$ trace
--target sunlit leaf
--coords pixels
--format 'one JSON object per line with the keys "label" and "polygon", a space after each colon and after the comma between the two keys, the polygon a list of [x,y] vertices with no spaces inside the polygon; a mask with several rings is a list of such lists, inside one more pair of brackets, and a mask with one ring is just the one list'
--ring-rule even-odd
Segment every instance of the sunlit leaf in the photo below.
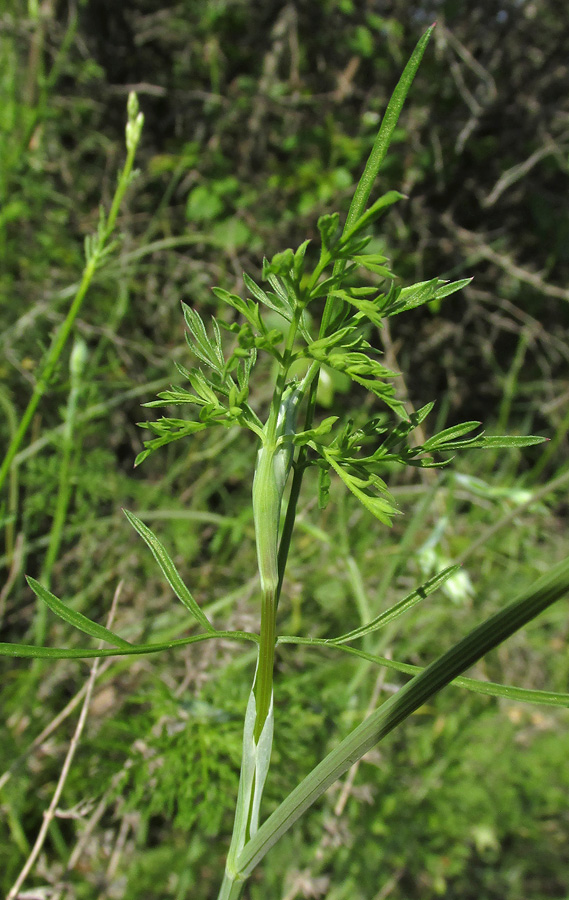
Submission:
{"label": "sunlit leaf", "polygon": [[204,628],[211,632],[215,630],[189,591],[178,572],[175,565],[162,544],[150,529],[136,516],[127,510],[123,510],[127,519],[147,544],[170,586],[178,598]]}
{"label": "sunlit leaf", "polygon": [[340,644],[357,639],[375,631],[384,626],[406,612],[420,602],[437,589],[455,573],[460,570],[460,566],[453,565],[448,567],[443,571],[434,576],[389,609],[383,612],[370,622],[350,632],[329,640],[330,644]]}
{"label": "sunlit leaf", "polygon": [[34,593],[59,617],[77,629],[93,637],[107,642],[117,647],[124,648],[131,648],[131,644],[103,626],[94,622],[82,614],[69,607],[32,577],[26,575],[26,580]]}

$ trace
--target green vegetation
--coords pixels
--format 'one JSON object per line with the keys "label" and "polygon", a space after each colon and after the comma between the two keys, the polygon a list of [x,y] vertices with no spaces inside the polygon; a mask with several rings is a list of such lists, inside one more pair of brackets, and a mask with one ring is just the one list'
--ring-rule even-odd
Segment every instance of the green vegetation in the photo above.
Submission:
{"label": "green vegetation", "polygon": [[[456,53],[450,71],[472,117],[455,130],[455,157],[441,167],[448,135],[437,131],[430,86],[440,80],[442,106],[452,94],[451,78],[426,54],[405,113],[400,113],[432,29],[420,40],[391,98],[365,96],[357,114],[341,102],[361,85],[391,83],[419,29],[360,12],[350,3],[322,4],[322,26],[314,31],[309,16],[287,5],[271,24],[253,17],[248,3],[165,8],[160,16],[135,8],[110,9],[103,23],[89,3],[69,13],[13,2],[3,29],[1,234],[3,463],[2,706],[0,885],[10,899],[34,885],[42,897],[206,897],[221,897],[490,898],[565,897],[569,879],[567,793],[568,672],[566,594],[569,584],[563,501],[567,483],[563,361],[567,314],[561,279],[567,252],[534,207],[550,257],[539,275],[511,256],[519,228],[510,208],[507,235],[490,243],[493,209],[514,184],[525,204],[526,173],[541,160],[562,172],[563,135],[552,120],[547,148],[521,171],[504,165],[492,189],[483,190],[489,141],[480,126],[494,78],[460,41],[466,19],[435,30],[439,50]],[[436,219],[422,207],[434,174],[446,190],[460,170],[465,150],[488,216],[487,231],[447,209]],[[124,149],[124,93],[105,110],[91,99],[105,82],[138,90],[130,95]],[[448,259],[438,223],[477,250]],[[343,22],[345,46],[335,48],[320,73],[311,68]],[[183,138],[184,97],[201,111]],[[314,99],[325,90],[333,106],[314,117]],[[191,349],[179,345],[181,300]],[[493,307],[480,295],[497,282],[502,293]],[[435,123],[425,146],[420,139],[426,109]],[[264,57],[254,64],[261,35],[271,33]],[[542,611],[540,621],[497,646]],[[495,267],[469,280],[482,259]],[[166,66],[157,48],[176,47]],[[540,315],[540,295],[556,306]],[[523,33],[525,10],[510,27]],[[144,69],[128,71],[130,52]],[[561,233],[568,223],[552,203]],[[554,14],[540,13],[547,34]],[[469,85],[474,74],[489,95]],[[143,448],[138,422],[150,431]]]}

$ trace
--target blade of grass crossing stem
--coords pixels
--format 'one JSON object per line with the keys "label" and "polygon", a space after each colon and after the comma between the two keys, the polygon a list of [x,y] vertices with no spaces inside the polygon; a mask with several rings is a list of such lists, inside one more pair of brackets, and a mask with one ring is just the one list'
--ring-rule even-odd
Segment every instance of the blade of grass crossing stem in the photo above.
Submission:
{"label": "blade of grass crossing stem", "polygon": [[213,633],[215,630],[193,597],[183,581],[170,557],[161,543],[151,530],[131,512],[123,510],[126,517],[148,546],[170,586],[178,598],[200,624],[208,631]]}
{"label": "blade of grass crossing stem", "polygon": [[95,638],[111,643],[113,646],[126,649],[133,647],[130,643],[121,638],[105,627],[96,623],[68,606],[38,582],[30,576],[26,576],[26,580],[34,593],[59,617],[77,629]]}
{"label": "blade of grass crossing stem", "polygon": [[245,847],[238,860],[240,876],[247,877],[275,843],[327,789],[372,747],[451,681],[569,591],[569,558],[560,563],[508,606],[485,621],[415,677],[396,694],[391,697],[343,740],[291,793],[267,820]]}
{"label": "blade of grass crossing stem", "polygon": [[[385,159],[406,98],[420,64],[435,25],[432,25],[421,37],[401,76],[388,104],[366,165],[353,196],[343,233],[347,233],[354,224],[364,213],[374,183],[380,168]],[[329,298],[323,316],[319,335],[324,336],[329,323],[342,303],[341,300]],[[336,263],[336,267],[343,267],[344,263]]]}

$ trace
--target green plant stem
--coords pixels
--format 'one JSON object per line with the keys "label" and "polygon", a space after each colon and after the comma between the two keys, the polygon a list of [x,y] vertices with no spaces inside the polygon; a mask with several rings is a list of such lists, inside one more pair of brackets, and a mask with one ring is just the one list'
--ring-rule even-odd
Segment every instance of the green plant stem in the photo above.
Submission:
{"label": "green plant stem", "polygon": [[[65,426],[63,434],[63,444],[59,470],[58,490],[55,511],[50,532],[48,548],[44,559],[40,580],[49,591],[53,568],[59,552],[70,499],[72,478],[78,455],[78,450],[75,434],[75,428],[78,404],[81,387],[81,371],[74,371],[72,366],[71,379],[71,385],[66,412]],[[42,645],[45,639],[47,622],[47,608],[45,604],[40,604],[37,609],[37,613],[35,621],[35,639],[37,644]]]}
{"label": "green plant stem", "polygon": [[[17,514],[18,500],[18,474],[17,465],[11,470],[9,490],[7,510],[7,519],[5,531],[6,561],[8,567],[11,565],[14,551],[15,531],[15,523]],[[5,413],[9,432],[12,438],[15,434],[17,429],[17,420],[14,407],[7,394],[0,388],[0,404],[3,408]]]}
{"label": "green plant stem", "polygon": [[277,608],[280,598],[286,567],[296,516],[296,511],[304,473],[304,469],[302,465],[305,455],[305,450],[301,447],[298,460],[294,467],[290,492],[278,552],[278,580],[276,596],[276,602]]}
{"label": "green plant stem", "polygon": [[[256,706],[255,741],[259,739],[269,711],[273,692],[273,676],[276,635],[276,617],[279,588],[278,547],[278,533],[284,481],[281,485],[275,473],[275,455],[279,450],[277,428],[286,381],[292,358],[294,345],[302,311],[298,307],[290,325],[283,354],[283,362],[278,375],[265,432],[265,442],[259,454],[255,475],[254,500],[259,571],[261,576],[262,596],[259,656],[255,685]],[[316,374],[317,368],[311,368],[307,376],[308,380]]]}
{"label": "green plant stem", "polygon": [[254,734],[255,740],[258,741],[264,726],[270,707],[273,690],[273,677],[276,635],[276,591],[272,591],[263,595],[262,602],[259,653],[257,675],[255,684],[256,708],[256,718]]}
{"label": "green plant stem", "polygon": [[[293,476],[285,518],[278,551],[278,578],[276,602],[278,607],[293,532],[296,518],[296,512],[304,475],[307,451],[305,447],[301,447],[293,471]],[[305,415],[304,430],[308,430],[312,425],[314,414],[320,365],[315,364],[311,367],[312,377],[309,388]]]}
{"label": "green plant stem", "polygon": [[218,896],[218,900],[239,900],[242,894],[245,883],[244,881],[236,881],[231,879],[225,870],[221,888]]}
{"label": "green plant stem", "polygon": [[137,145],[134,143],[128,150],[125,164],[121,172],[108,217],[99,242],[85,266],[79,287],[64,321],[58,330],[47,354],[43,368],[18,427],[12,438],[0,469],[0,491],[3,486],[14,458],[25,436],[37,408],[49,385],[69,336],[98,266],[103,258],[106,247],[115,228],[117,217],[126,191],[131,179]]}

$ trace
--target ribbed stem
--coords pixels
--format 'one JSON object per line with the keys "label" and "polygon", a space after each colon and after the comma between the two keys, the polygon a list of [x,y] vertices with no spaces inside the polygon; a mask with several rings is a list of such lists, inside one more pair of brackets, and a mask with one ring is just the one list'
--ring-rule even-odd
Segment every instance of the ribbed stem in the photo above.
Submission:
{"label": "ribbed stem", "polygon": [[232,881],[225,871],[223,880],[218,897],[218,900],[237,900],[241,897],[245,882],[243,881]]}
{"label": "ribbed stem", "polygon": [[275,597],[276,593],[274,590],[263,597],[261,616],[259,659],[255,689],[256,709],[257,713],[254,732],[254,738],[258,742],[270,708],[273,689],[273,677],[276,635],[276,610]]}

